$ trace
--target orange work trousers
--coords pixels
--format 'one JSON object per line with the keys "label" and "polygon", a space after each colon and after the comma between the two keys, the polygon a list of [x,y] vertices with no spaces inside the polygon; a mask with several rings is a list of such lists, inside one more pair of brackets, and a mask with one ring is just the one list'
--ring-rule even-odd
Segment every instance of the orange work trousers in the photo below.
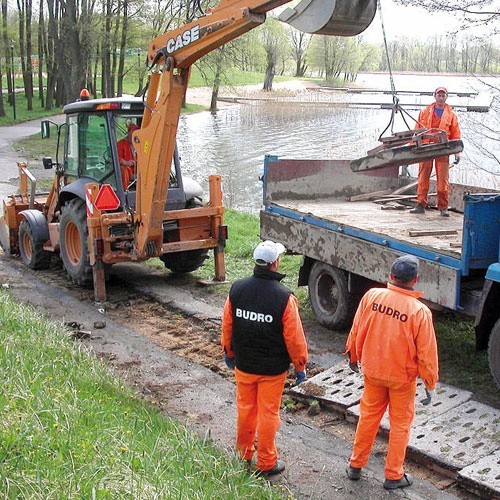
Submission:
{"label": "orange work trousers", "polygon": [[404,472],[403,464],[405,459],[406,450],[410,437],[410,429],[414,416],[416,388],[416,381],[409,383],[386,382],[364,376],[364,389],[360,403],[360,416],[356,431],[353,449],[350,460],[350,466],[357,468],[363,468],[367,464],[372,446],[377,434],[381,420],[388,405],[389,411],[390,429],[385,468],[385,479],[398,480],[403,476]]}
{"label": "orange work trousers", "polygon": [[427,196],[428,194],[430,182],[429,182],[434,162],[435,164],[437,187],[437,195],[438,209],[443,210],[448,208],[449,178],[449,156],[440,157],[430,161],[420,163],[419,166],[417,196],[417,203],[425,207],[427,206],[428,202]]}
{"label": "orange work trousers", "polygon": [[287,372],[277,375],[262,375],[250,374],[240,371],[236,367],[235,371],[237,398],[237,436],[236,445],[242,459],[250,461],[255,451],[255,437],[257,433],[257,468],[264,471],[270,469],[275,465],[278,456],[275,441],[275,437],[280,425],[280,419],[279,410]]}

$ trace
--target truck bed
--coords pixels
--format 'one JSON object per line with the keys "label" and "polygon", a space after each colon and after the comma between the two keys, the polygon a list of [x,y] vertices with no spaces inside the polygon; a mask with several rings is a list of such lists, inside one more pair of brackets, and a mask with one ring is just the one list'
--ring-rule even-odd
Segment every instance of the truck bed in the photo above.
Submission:
{"label": "truck bed", "polygon": [[[355,173],[351,171],[348,160],[293,160],[267,156],[264,168],[264,206],[260,213],[262,238],[281,242],[290,251],[378,283],[385,283],[393,259],[405,253],[417,256],[420,261],[419,287],[431,303],[456,310],[465,304],[461,284],[474,281],[490,264],[498,259],[498,241],[500,225],[497,214],[500,197],[497,193],[485,193],[483,188],[451,184],[449,197],[450,217],[442,217],[436,209],[428,209],[424,215],[409,214],[408,206],[399,205],[397,209],[382,209],[382,205],[369,201],[347,201],[361,198],[366,200],[368,195],[382,191],[393,193],[403,187],[406,194],[415,194],[415,179],[400,176],[398,167]],[[436,203],[436,197],[429,196],[430,205]],[[431,181],[430,193],[435,192],[435,184]]]}
{"label": "truck bed", "polygon": [[[463,227],[463,214],[455,212],[450,212],[450,218],[441,217],[438,210],[428,209],[425,215],[416,215],[410,214],[408,209],[399,210],[391,209],[382,210],[381,205],[368,201],[359,201],[353,202],[331,198],[319,200],[297,200],[283,199],[278,202],[277,206],[299,213],[311,214],[320,219],[357,230],[361,230],[375,234],[433,250],[457,259],[461,259],[461,251]],[[452,234],[438,234],[442,232],[447,232]]]}

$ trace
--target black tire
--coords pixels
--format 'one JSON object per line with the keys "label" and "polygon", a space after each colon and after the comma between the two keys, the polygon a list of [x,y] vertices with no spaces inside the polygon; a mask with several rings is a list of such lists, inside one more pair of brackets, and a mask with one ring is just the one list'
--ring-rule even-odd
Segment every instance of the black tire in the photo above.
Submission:
{"label": "black tire", "polygon": [[28,267],[35,270],[42,269],[47,269],[50,265],[51,257],[51,253],[43,249],[43,243],[35,243],[31,226],[27,220],[23,219],[20,224],[18,237],[19,243],[20,256],[23,263]]}
{"label": "black tire", "polygon": [[488,348],[488,357],[489,367],[492,375],[498,388],[500,389],[500,319],[497,320],[492,329],[490,334]]}
{"label": "black tire", "polygon": [[350,294],[348,290],[348,273],[340,269],[325,263],[319,262],[315,262],[311,269],[308,282],[308,288],[309,300],[313,311],[319,323],[324,326],[330,329],[342,329],[350,326],[358,303],[359,296]]}
{"label": "black tire", "polygon": [[208,257],[208,249],[198,249],[194,250],[180,252],[163,254],[160,258],[164,263],[165,267],[176,273],[185,273],[192,272],[202,266],[204,262]]}
{"label": "black tire", "polygon": [[60,227],[60,254],[63,265],[68,275],[73,282],[79,285],[90,285],[93,279],[92,270],[90,265],[88,245],[87,241],[88,235],[88,230],[86,218],[86,210],[84,201],[78,198],[74,198],[62,207],[62,213]]}

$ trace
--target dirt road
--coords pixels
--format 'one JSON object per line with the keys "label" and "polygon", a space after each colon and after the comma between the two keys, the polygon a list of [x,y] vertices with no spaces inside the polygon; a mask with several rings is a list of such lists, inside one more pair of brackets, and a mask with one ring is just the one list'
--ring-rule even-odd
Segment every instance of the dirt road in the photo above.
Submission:
{"label": "dirt road", "polygon": [[[235,412],[233,376],[225,367],[218,344],[221,299],[218,295],[200,290],[192,280],[148,269],[145,265],[125,264],[115,266],[108,287],[109,300],[104,312],[94,305],[91,290],[83,290],[69,283],[59,263],[55,259],[50,270],[34,272],[24,267],[20,262],[0,253],[0,283],[17,299],[40,308],[54,320],[63,323],[75,322],[82,342],[136,389],[139,397],[144,397],[167,414],[180,420],[203,436],[212,438],[222,449],[233,454]],[[274,480],[299,498],[327,499],[332,498],[388,498],[395,495],[407,498],[473,498],[450,481],[445,480],[410,462],[407,466],[417,481],[410,491],[389,493],[382,489],[385,440],[377,443],[373,456],[362,481],[353,484],[345,476],[345,465],[349,456],[354,428],[342,418],[332,413],[322,411],[311,417],[303,405],[286,404],[278,437],[279,448],[287,467],[285,474]],[[322,347],[315,340],[312,351]],[[313,352],[313,359],[322,359]],[[182,311],[176,307],[182,304]]]}

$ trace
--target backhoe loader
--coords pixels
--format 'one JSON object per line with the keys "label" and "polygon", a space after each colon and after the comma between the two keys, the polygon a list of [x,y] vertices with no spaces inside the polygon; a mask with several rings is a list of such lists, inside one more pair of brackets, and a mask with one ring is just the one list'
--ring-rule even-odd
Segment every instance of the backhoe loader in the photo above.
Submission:
{"label": "backhoe loader", "polygon": [[[201,205],[199,188],[181,176],[176,148],[176,135],[181,108],[188,85],[191,65],[201,57],[263,23],[267,12],[291,0],[222,0],[218,6],[185,25],[157,37],[149,42],[147,58],[150,72],[144,99],[115,98],[90,100],[86,97],[65,106],[66,124],[57,132],[64,136],[64,154],[61,162],[44,159],[45,168],[55,167],[55,176],[49,195],[36,194],[35,180],[24,163],[19,163],[20,191],[4,202],[4,214],[0,222],[0,242],[6,253],[18,254],[26,265],[34,269],[47,268],[54,252],[59,254],[68,275],[77,284],[93,284],[96,303],[106,301],[105,279],[107,270],[113,263],[144,260],[158,256],[174,272],[189,272],[201,265],[210,249],[214,249],[215,281],[225,280],[224,249],[227,231],[223,221],[221,178],[217,174],[209,177],[210,198],[206,206]],[[368,27],[376,12],[376,0],[304,0],[294,9],[287,9],[282,15],[283,20],[304,31],[326,35],[355,36]],[[116,143],[128,122],[140,127],[131,134],[135,153],[135,169],[130,183],[124,184]],[[43,121],[41,135],[48,135],[51,123]]]}

